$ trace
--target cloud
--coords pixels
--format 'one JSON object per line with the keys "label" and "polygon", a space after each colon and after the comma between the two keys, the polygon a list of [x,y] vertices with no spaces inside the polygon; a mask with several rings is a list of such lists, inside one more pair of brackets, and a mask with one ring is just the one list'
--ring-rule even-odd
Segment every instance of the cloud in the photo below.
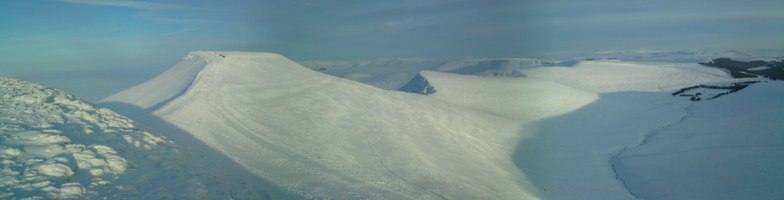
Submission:
{"label": "cloud", "polygon": [[185,7],[176,5],[168,4],[157,3],[145,2],[126,0],[54,0],[57,1],[75,4],[81,4],[90,5],[105,6],[118,7],[129,8],[150,10],[157,9],[176,9],[187,8]]}

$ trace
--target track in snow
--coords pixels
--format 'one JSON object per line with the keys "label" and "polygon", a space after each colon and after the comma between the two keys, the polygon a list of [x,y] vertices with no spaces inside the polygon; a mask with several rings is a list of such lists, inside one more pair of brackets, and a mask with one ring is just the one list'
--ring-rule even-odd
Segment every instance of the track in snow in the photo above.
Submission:
{"label": "track in snow", "polygon": [[431,193],[444,200],[448,200],[448,198],[444,197],[444,196],[436,192],[425,187],[408,180],[408,179],[391,169],[385,162],[381,154],[373,147],[372,142],[373,141],[372,136],[377,133],[380,132],[380,129],[376,128],[374,130],[367,134],[368,135],[367,142],[368,146],[374,153],[378,159],[380,165],[393,175],[399,178],[406,183],[417,187],[430,192]]}

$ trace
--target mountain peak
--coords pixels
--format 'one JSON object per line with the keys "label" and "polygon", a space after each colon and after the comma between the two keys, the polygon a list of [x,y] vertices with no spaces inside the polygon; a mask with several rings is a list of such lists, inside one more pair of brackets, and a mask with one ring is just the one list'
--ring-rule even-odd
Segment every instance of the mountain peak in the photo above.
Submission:
{"label": "mountain peak", "polygon": [[422,75],[421,71],[398,90],[400,91],[427,95],[432,94],[436,92],[436,89],[431,85],[426,77]]}
{"label": "mountain peak", "polygon": [[286,58],[279,54],[271,52],[252,52],[232,51],[193,51],[184,57],[197,56],[209,58],[212,57],[212,58],[234,56],[266,57],[269,58]]}
{"label": "mountain peak", "polygon": [[243,69],[243,66],[252,65],[260,67],[274,67],[281,63],[293,64],[293,62],[280,54],[264,52],[245,52],[223,51],[193,51],[187,55],[177,64],[151,80],[130,88],[108,97],[100,101],[102,103],[127,103],[145,110],[150,111],[156,110],[168,102],[185,93],[197,79],[200,74],[210,68],[220,71],[226,70],[230,68],[233,70],[249,70]]}

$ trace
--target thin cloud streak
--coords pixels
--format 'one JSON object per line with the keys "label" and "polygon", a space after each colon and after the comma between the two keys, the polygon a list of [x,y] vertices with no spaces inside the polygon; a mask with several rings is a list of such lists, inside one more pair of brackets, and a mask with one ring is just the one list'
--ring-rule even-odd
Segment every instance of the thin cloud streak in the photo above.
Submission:
{"label": "thin cloud streak", "polygon": [[65,3],[78,4],[102,6],[121,7],[126,8],[143,9],[147,10],[162,9],[184,9],[189,8],[183,6],[168,4],[156,3],[144,2],[125,0],[54,0]]}
{"label": "thin cloud streak", "polygon": [[541,23],[548,23],[556,25],[605,24],[611,23],[616,24],[645,24],[676,23],[683,23],[705,21],[722,21],[736,19],[784,19],[784,13],[778,11],[772,10],[770,11],[745,11],[723,12],[715,12],[687,13],[683,12],[679,13],[644,12],[632,13],[605,13],[589,16],[570,16],[569,18],[553,19],[546,21],[538,22]]}

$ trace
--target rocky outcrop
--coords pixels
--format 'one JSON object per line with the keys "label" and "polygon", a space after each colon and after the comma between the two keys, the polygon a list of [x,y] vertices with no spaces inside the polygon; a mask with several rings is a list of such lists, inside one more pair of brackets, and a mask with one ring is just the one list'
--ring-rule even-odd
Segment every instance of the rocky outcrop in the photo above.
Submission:
{"label": "rocky outcrop", "polygon": [[[733,78],[756,78],[760,77],[775,80],[784,80],[784,63],[781,59],[770,61],[755,60],[751,61],[738,61],[727,58],[717,58],[705,63],[698,63],[705,66],[719,68],[727,71]],[[752,84],[760,82],[761,81],[745,81],[741,82],[731,83],[727,85],[698,85],[681,89],[673,93],[672,96],[688,97],[692,101],[710,100],[739,91]]]}
{"label": "rocky outcrop", "polygon": [[732,83],[728,85],[698,85],[681,89],[671,94],[674,96],[684,97],[688,97],[692,101],[711,100],[729,94],[739,91],[754,83],[758,83],[760,81],[748,81],[744,82]]}
{"label": "rocky outcrop", "polygon": [[747,61],[738,61],[727,58],[717,58],[708,62],[699,64],[711,67],[714,67],[728,70],[731,75],[736,78],[744,78],[763,77],[775,80],[784,80],[784,61],[780,60],[768,61],[756,60],[745,62]]}
{"label": "rocky outcrop", "polygon": [[431,94],[436,92],[436,89],[431,85],[430,84],[426,77],[425,77],[420,73],[417,74],[417,75],[400,88],[398,90],[400,91],[412,93],[422,94],[426,95]]}
{"label": "rocky outcrop", "polygon": [[[166,157],[174,154],[173,143],[165,138],[137,128],[133,121],[105,108],[98,108],[75,97],[58,90],[19,80],[0,77],[0,138],[0,189],[0,199],[96,199],[107,198],[112,199],[145,198],[134,193],[146,194],[153,192],[144,188],[146,184],[151,184],[165,180],[178,180],[172,178],[173,172],[179,171],[175,162],[169,162]],[[160,169],[168,166],[171,170]]]}

